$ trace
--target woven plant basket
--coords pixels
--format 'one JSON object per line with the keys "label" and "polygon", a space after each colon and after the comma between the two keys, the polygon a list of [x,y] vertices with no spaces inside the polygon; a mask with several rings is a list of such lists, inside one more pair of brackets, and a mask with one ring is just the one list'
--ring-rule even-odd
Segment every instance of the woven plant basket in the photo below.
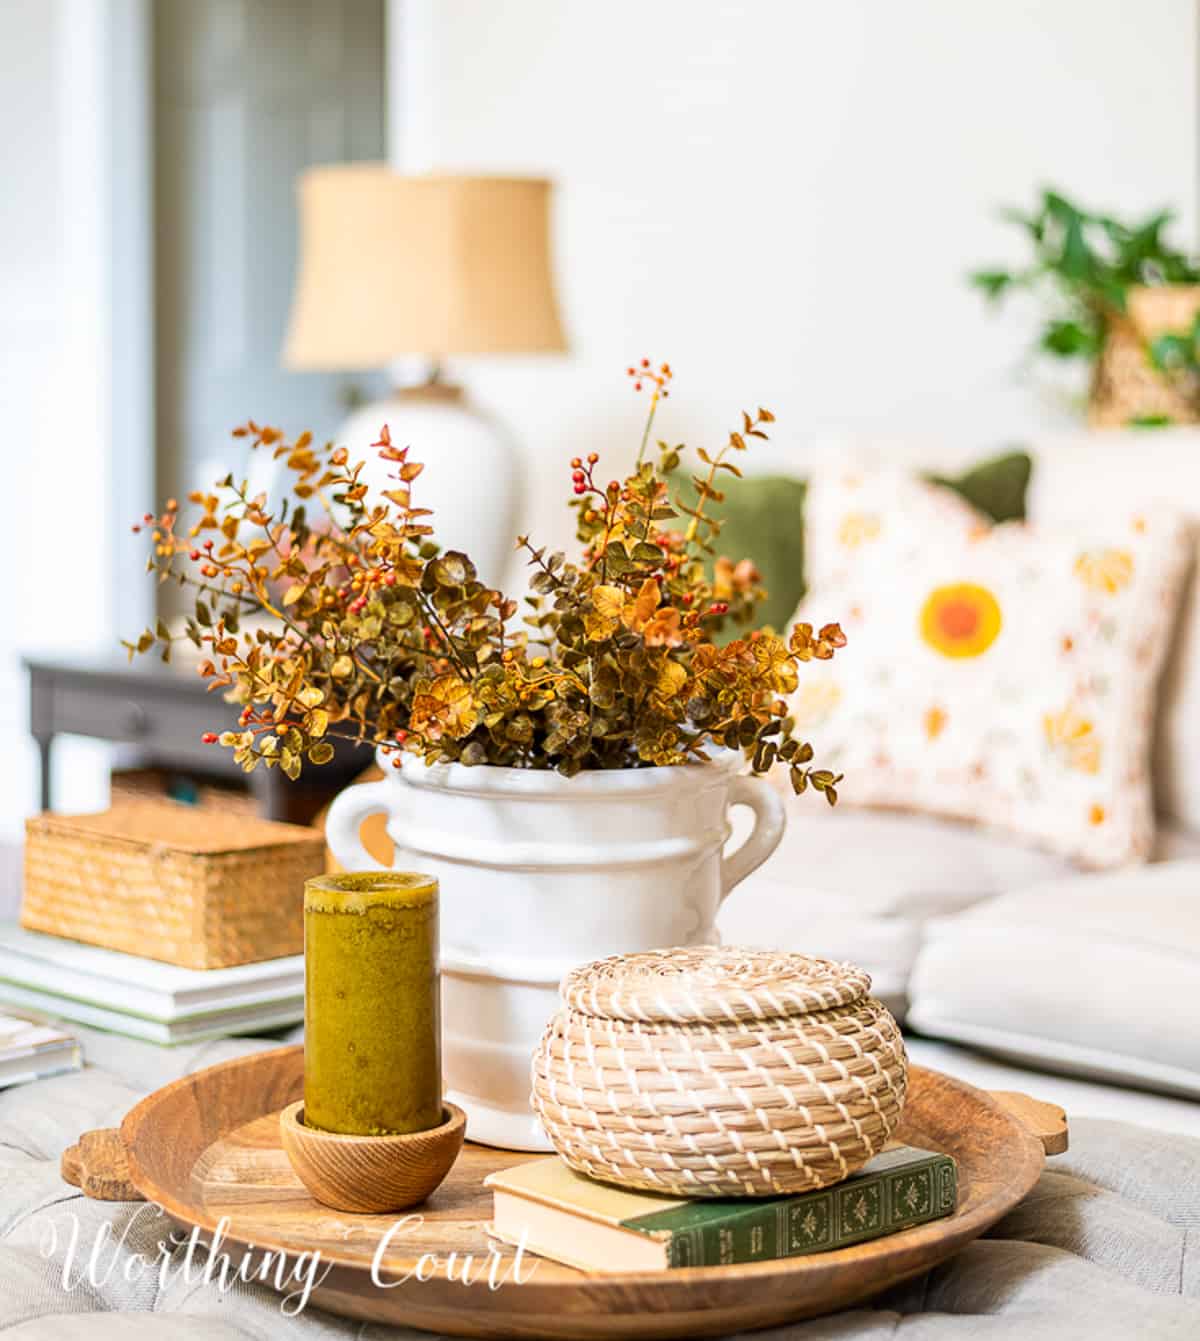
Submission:
{"label": "woven plant basket", "polygon": [[190,968],[211,970],[303,952],[303,892],[305,879],[324,872],[323,835],[310,828],[232,816],[168,801],[124,803],[102,814],[74,816],[43,814],[27,821],[21,924],[27,928]]}
{"label": "woven plant basket", "polygon": [[1175,424],[1195,423],[1200,418],[1198,392],[1192,377],[1173,378],[1158,370],[1149,359],[1149,346],[1156,337],[1169,333],[1189,335],[1200,306],[1200,285],[1168,285],[1155,287],[1135,287],[1128,290],[1126,315],[1110,319],[1104,346],[1095,367],[1089,398],[1088,419],[1092,428],[1123,428],[1140,419],[1162,417]]}
{"label": "woven plant basket", "polygon": [[884,1146],[897,1126],[907,1088],[907,1060],[899,1029],[886,1009],[869,995],[870,978],[854,966],[796,954],[717,947],[693,947],[611,957],[569,973],[561,988],[565,1006],[548,1025],[532,1063],[533,1103],[552,1144],[572,1169],[605,1182],[688,1197],[781,1195],[822,1187],[849,1177]]}

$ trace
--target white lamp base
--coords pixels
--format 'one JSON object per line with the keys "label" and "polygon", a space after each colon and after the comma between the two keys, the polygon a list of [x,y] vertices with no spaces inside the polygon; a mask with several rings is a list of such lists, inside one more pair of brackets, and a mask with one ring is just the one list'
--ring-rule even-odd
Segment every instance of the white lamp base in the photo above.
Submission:
{"label": "white lamp base", "polygon": [[411,483],[413,506],[433,508],[434,516],[428,519],[440,548],[465,551],[475,563],[480,580],[491,586],[503,587],[515,541],[520,493],[519,460],[515,445],[497,421],[470,403],[460,388],[436,383],[399,391],[356,410],[343,425],[335,441],[349,448],[351,461],[363,460],[367,463],[362,477],[374,493],[393,486],[394,464],[381,461],[372,446],[386,422],[394,446],[411,448],[410,459],[424,463],[424,471]]}

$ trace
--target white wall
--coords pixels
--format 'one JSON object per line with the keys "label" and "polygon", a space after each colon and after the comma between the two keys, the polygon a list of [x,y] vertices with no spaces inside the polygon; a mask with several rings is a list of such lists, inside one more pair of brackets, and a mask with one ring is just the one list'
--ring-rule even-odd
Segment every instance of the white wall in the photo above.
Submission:
{"label": "white wall", "polygon": [[[420,71],[398,160],[450,169],[546,173],[558,181],[558,270],[574,350],[570,360],[483,363],[467,371],[476,390],[506,415],[536,462],[561,463],[577,449],[630,444],[638,419],[622,371],[634,356],[670,357],[679,374],[666,432],[718,440],[741,404],[764,403],[777,412],[781,437],[824,430],[925,427],[997,444],[1071,413],[1014,375],[1029,325],[1018,315],[992,317],[963,282],[964,271],[990,261],[1020,259],[1018,240],[994,218],[996,204],[1028,202],[1037,183],[1054,183],[1095,205],[1136,212],[1171,202],[1183,209],[1183,238],[1193,237],[1196,214],[1196,24],[1194,0],[840,0],[757,0],[742,4],[668,0],[520,0],[400,0],[392,66]],[[567,482],[542,468],[537,476],[541,513]]]}
{"label": "white wall", "polygon": [[[0,7],[0,233],[0,407],[3,411],[4,516],[0,531],[0,798],[0,844],[20,836],[23,818],[37,808],[35,751],[27,733],[28,699],[21,653],[116,652],[115,571],[117,520],[144,506],[140,498],[115,497],[129,478],[112,440],[114,360],[127,369],[137,345],[113,349],[112,250],[124,244],[112,235],[111,199],[122,170],[114,161],[112,52],[118,29],[140,0],[4,0]],[[96,809],[107,797],[107,748],[95,742],[65,740],[56,745],[57,809]],[[124,553],[124,561],[137,573],[137,555]]]}

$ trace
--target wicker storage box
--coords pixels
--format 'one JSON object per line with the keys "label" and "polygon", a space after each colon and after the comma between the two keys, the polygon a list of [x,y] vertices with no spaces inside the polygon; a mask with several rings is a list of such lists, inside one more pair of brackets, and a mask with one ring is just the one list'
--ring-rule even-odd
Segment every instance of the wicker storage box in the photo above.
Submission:
{"label": "wicker storage box", "polygon": [[305,827],[234,817],[172,802],[130,802],[101,814],[74,816],[44,814],[26,821],[23,927],[191,968],[220,968],[303,952],[303,881],[324,871],[324,845],[321,833]]}
{"label": "wicker storage box", "polygon": [[612,957],[569,973],[561,988],[565,1006],[550,1023],[532,1063],[533,1103],[551,1142],[571,1168],[603,1181],[690,1197],[782,1195],[825,1186],[851,1175],[882,1148],[897,1127],[907,1087],[907,1061],[899,1030],[886,1008],[869,996],[870,978],[859,968],[801,955],[717,947],[698,947]]}

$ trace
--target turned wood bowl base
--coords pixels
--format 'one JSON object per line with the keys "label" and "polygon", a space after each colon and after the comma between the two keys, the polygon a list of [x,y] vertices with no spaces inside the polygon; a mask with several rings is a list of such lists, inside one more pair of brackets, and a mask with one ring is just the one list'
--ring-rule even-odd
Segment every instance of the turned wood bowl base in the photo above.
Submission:
{"label": "turned wood bowl base", "polygon": [[415,1133],[380,1136],[362,1136],[331,1133],[304,1125],[302,1100],[284,1107],[279,1118],[281,1143],[293,1170],[316,1200],[335,1210],[373,1214],[407,1209],[425,1201],[444,1180],[463,1146],[466,1128],[466,1114],[456,1105],[444,1103],[445,1121],[438,1127]]}

